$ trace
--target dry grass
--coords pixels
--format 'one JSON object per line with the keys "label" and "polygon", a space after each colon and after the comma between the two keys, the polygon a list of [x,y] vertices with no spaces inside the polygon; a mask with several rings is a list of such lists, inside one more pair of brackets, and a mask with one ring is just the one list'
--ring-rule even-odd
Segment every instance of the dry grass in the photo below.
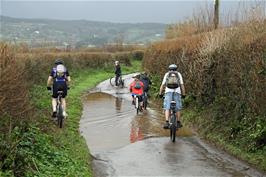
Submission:
{"label": "dry grass", "polygon": [[229,97],[234,105],[245,104],[251,112],[258,113],[265,113],[265,107],[266,101],[261,99],[266,97],[265,92],[265,77],[266,29],[266,21],[255,21],[245,23],[233,28],[227,28],[205,33],[168,40],[153,45],[145,52],[144,65],[145,69],[152,74],[158,74],[162,77],[169,64],[176,63],[180,72],[184,75],[186,86],[188,91],[195,96],[205,104],[210,104],[218,97]]}
{"label": "dry grass", "polygon": [[20,124],[27,120],[29,120],[32,114],[31,113],[32,108],[29,101],[28,94],[28,86],[25,80],[25,75],[24,68],[17,62],[14,51],[14,48],[0,42],[0,102],[0,114],[2,119],[0,124],[5,125],[0,127],[2,132],[6,132],[4,131],[10,130],[15,126]]}
{"label": "dry grass", "polygon": [[[196,10],[194,12],[193,16],[185,21],[177,24],[170,24],[166,30],[166,39],[171,39],[180,37],[189,36],[196,34],[212,31],[214,29],[213,18],[214,18],[213,14],[214,10],[213,3],[208,3],[206,2],[205,6],[200,7]],[[239,2],[238,7],[233,9],[227,12],[220,12],[220,20],[219,28],[221,29],[231,27],[243,27],[243,23],[249,23],[260,22],[266,19],[266,12],[265,10],[266,4],[265,0],[259,0],[254,2],[248,1],[243,1]]]}

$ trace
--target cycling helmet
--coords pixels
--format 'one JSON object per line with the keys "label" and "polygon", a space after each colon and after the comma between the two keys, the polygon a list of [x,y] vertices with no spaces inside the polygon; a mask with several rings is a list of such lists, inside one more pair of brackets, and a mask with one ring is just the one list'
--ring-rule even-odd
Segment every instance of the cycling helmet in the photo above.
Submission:
{"label": "cycling helmet", "polygon": [[133,76],[133,78],[138,79],[140,79],[140,74],[137,74]]}
{"label": "cycling helmet", "polygon": [[115,61],[115,65],[118,65],[119,63],[119,61]]}
{"label": "cycling helmet", "polygon": [[148,75],[146,71],[145,70],[142,74],[146,76]]}
{"label": "cycling helmet", "polygon": [[60,64],[56,66],[56,68],[57,72],[61,73],[65,72],[65,68],[64,65]]}
{"label": "cycling helmet", "polygon": [[54,63],[56,64],[54,65],[64,64],[64,62],[60,59],[56,59]]}
{"label": "cycling helmet", "polygon": [[177,70],[177,66],[178,65],[173,64],[169,65],[168,69],[169,67],[169,71],[176,71]]}

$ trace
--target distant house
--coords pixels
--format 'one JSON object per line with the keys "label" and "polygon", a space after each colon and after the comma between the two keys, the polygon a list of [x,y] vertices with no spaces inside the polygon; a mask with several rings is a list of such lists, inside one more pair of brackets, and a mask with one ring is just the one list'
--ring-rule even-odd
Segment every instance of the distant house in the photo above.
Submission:
{"label": "distant house", "polygon": [[66,42],[63,42],[62,45],[57,45],[55,48],[63,50],[68,51],[71,49],[71,45]]}

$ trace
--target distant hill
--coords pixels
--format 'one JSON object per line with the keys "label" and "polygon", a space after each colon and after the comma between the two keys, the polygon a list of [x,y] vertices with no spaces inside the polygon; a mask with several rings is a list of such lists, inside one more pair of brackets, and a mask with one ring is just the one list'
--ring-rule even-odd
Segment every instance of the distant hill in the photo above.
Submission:
{"label": "distant hill", "polygon": [[32,45],[40,43],[44,43],[52,45],[69,44],[77,46],[100,46],[104,44],[122,42],[128,44],[145,44],[159,40],[165,37],[164,36],[166,25],[157,23],[120,23],[102,22],[82,20],[61,20],[39,19],[35,19],[13,18],[5,16],[0,16],[1,22],[0,41],[25,42]]}

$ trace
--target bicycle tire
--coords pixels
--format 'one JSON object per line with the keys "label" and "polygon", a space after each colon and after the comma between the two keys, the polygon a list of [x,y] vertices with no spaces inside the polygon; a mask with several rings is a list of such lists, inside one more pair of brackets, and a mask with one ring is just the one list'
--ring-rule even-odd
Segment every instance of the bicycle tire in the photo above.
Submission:
{"label": "bicycle tire", "polygon": [[109,80],[111,86],[114,86],[115,85],[113,81],[114,76],[113,78],[112,76]]}
{"label": "bicycle tire", "polygon": [[119,86],[122,88],[124,88],[124,80],[122,80],[121,76],[120,79]]}
{"label": "bicycle tire", "polygon": [[63,121],[64,117],[63,114],[63,110],[62,105],[59,105],[58,108],[57,122],[60,129],[61,128],[63,127]]}
{"label": "bicycle tire", "polygon": [[176,136],[177,127],[176,124],[176,118],[173,114],[171,117],[171,121],[170,119],[171,123],[170,130],[170,138],[172,142],[175,142]]}
{"label": "bicycle tire", "polygon": [[170,131],[170,138],[172,142],[175,142],[176,136],[176,127],[175,126],[171,126]]}

